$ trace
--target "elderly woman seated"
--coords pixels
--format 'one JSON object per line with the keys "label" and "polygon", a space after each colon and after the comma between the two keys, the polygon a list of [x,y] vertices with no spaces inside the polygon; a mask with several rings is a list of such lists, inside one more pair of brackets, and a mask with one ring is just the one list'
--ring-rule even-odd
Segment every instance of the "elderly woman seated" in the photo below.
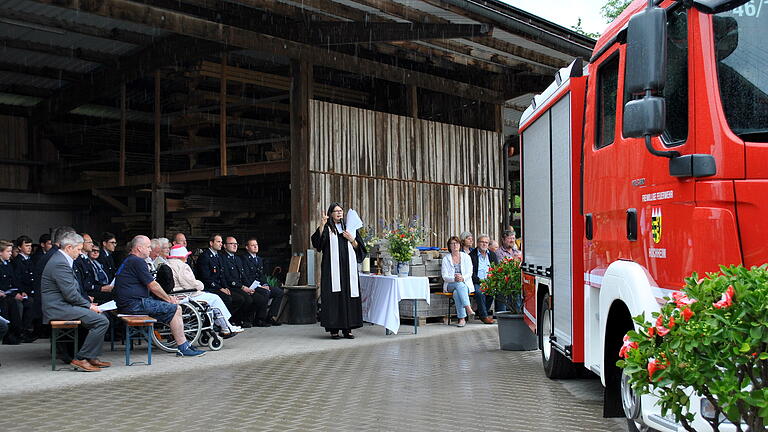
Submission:
{"label": "elderly woman seated", "polygon": [[461,250],[462,244],[458,237],[452,235],[447,242],[447,246],[450,253],[443,258],[441,266],[441,271],[444,282],[443,292],[452,292],[456,308],[459,327],[464,327],[466,323],[466,318],[475,314],[470,305],[469,293],[474,292],[474,286],[472,282],[473,265],[469,256]]}
{"label": "elderly woman seated", "polygon": [[188,294],[195,300],[201,300],[206,302],[214,311],[215,323],[220,329],[222,336],[227,337],[243,331],[239,326],[232,325],[229,321],[231,314],[221,298],[215,294],[202,291],[204,287],[203,283],[195,278],[193,271],[186,262],[188,257],[191,253],[183,245],[176,245],[171,248],[166,265],[172,270],[174,282],[174,286],[173,291],[183,291],[195,290]]}

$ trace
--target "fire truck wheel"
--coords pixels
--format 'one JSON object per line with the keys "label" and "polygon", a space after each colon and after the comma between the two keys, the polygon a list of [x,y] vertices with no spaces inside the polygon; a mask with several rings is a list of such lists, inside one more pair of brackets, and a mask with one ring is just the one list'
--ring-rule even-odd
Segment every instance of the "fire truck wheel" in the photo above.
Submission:
{"label": "fire truck wheel", "polygon": [[542,355],[543,366],[547,377],[551,379],[557,379],[570,378],[576,376],[579,372],[579,368],[560,352],[552,347],[550,340],[553,334],[553,317],[551,305],[551,299],[549,294],[545,294],[540,308],[541,314],[540,315],[538,332]]}

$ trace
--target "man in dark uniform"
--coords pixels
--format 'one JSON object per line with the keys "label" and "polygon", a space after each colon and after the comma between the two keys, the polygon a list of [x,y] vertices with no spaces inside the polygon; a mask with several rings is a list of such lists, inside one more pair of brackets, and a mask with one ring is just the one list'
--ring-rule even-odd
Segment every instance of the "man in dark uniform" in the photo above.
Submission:
{"label": "man in dark uniform", "polygon": [[39,246],[31,256],[33,265],[36,265],[37,261],[43,256],[48,253],[48,251],[52,248],[53,244],[52,245],[51,235],[46,233],[47,234],[42,234],[39,238]]}
{"label": "man in dark uniform", "polygon": [[32,239],[26,235],[22,235],[16,239],[16,245],[19,249],[19,253],[12,261],[15,281],[21,293],[26,294],[27,300],[26,313],[24,313],[22,322],[23,330],[22,342],[31,342],[37,339],[34,335],[34,320],[35,316],[34,309],[34,303],[36,296],[36,292],[34,288],[34,272],[33,263],[31,258],[32,246]]}
{"label": "man in dark uniform", "polygon": [[109,281],[113,281],[117,269],[114,254],[117,243],[116,237],[113,233],[107,232],[102,233],[101,246],[101,252],[98,260],[101,264],[108,277]]}
{"label": "man in dark uniform", "polygon": [[26,312],[30,309],[24,304],[29,302],[25,294],[21,292],[15,280],[14,272],[10,260],[12,253],[12,243],[4,240],[0,240],[0,289],[4,294],[0,308],[0,314],[10,320],[9,329],[5,339],[5,343],[11,345],[16,345],[21,343],[23,336],[22,311]]}
{"label": "man in dark uniform", "polygon": [[266,290],[269,298],[272,302],[269,307],[266,322],[276,326],[280,325],[277,319],[284,292],[277,284],[268,284],[266,275],[264,272],[264,266],[262,258],[258,256],[259,248],[258,240],[253,237],[246,242],[246,254],[241,255],[240,257],[245,273],[245,285],[250,286],[257,280],[262,289]]}
{"label": "man in dark uniform", "polygon": [[[243,298],[240,296],[233,296],[223,277],[221,258],[220,255],[223,243],[221,234],[212,234],[209,239],[209,248],[203,251],[198,258],[195,266],[197,279],[202,282],[206,291],[216,294],[223,300],[234,318],[238,313],[243,304]],[[246,328],[251,327],[250,323],[243,322],[241,326]],[[235,321],[231,324],[238,324]]]}
{"label": "man in dark uniform", "polygon": [[243,299],[243,305],[240,311],[239,320],[246,322],[252,322],[254,326],[263,327],[270,326],[266,322],[268,295],[263,289],[254,289],[245,283],[245,271],[239,258],[236,254],[238,247],[237,241],[233,236],[226,237],[225,246],[226,251],[222,255],[223,275],[225,282],[232,292],[234,296],[241,296]]}

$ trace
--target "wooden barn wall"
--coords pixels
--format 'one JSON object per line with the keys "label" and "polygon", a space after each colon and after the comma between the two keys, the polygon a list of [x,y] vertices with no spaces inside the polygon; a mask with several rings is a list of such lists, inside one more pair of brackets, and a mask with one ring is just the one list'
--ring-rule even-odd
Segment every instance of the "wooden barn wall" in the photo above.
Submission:
{"label": "wooden barn wall", "polygon": [[443,246],[447,237],[468,230],[475,234],[486,233],[497,239],[501,230],[503,186],[499,160],[503,140],[499,133],[422,120],[312,100],[310,106],[310,200],[316,207],[312,214],[314,227],[330,202],[339,201],[347,208],[357,209],[366,224],[377,225],[380,220],[406,220],[417,215],[434,233],[428,245]]}
{"label": "wooden barn wall", "polygon": [[12,160],[26,160],[28,157],[28,145],[27,120],[20,117],[6,116],[0,115],[0,189],[11,190],[25,190],[28,188],[29,174],[29,167],[20,165],[2,164],[1,159]]}

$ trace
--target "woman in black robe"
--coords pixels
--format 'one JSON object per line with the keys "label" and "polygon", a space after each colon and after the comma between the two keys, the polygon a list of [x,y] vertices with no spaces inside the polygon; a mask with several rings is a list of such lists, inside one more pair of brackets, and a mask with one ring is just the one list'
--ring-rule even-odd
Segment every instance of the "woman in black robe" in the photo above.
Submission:
{"label": "woman in black robe", "polygon": [[338,203],[333,203],[329,207],[320,224],[312,236],[311,241],[314,248],[323,254],[321,273],[321,325],[331,334],[331,338],[338,339],[340,330],[346,339],[355,339],[350,330],[362,327],[362,312],[357,273],[357,263],[361,262],[367,253],[364,243],[358,233],[354,236],[346,230],[343,207]]}

